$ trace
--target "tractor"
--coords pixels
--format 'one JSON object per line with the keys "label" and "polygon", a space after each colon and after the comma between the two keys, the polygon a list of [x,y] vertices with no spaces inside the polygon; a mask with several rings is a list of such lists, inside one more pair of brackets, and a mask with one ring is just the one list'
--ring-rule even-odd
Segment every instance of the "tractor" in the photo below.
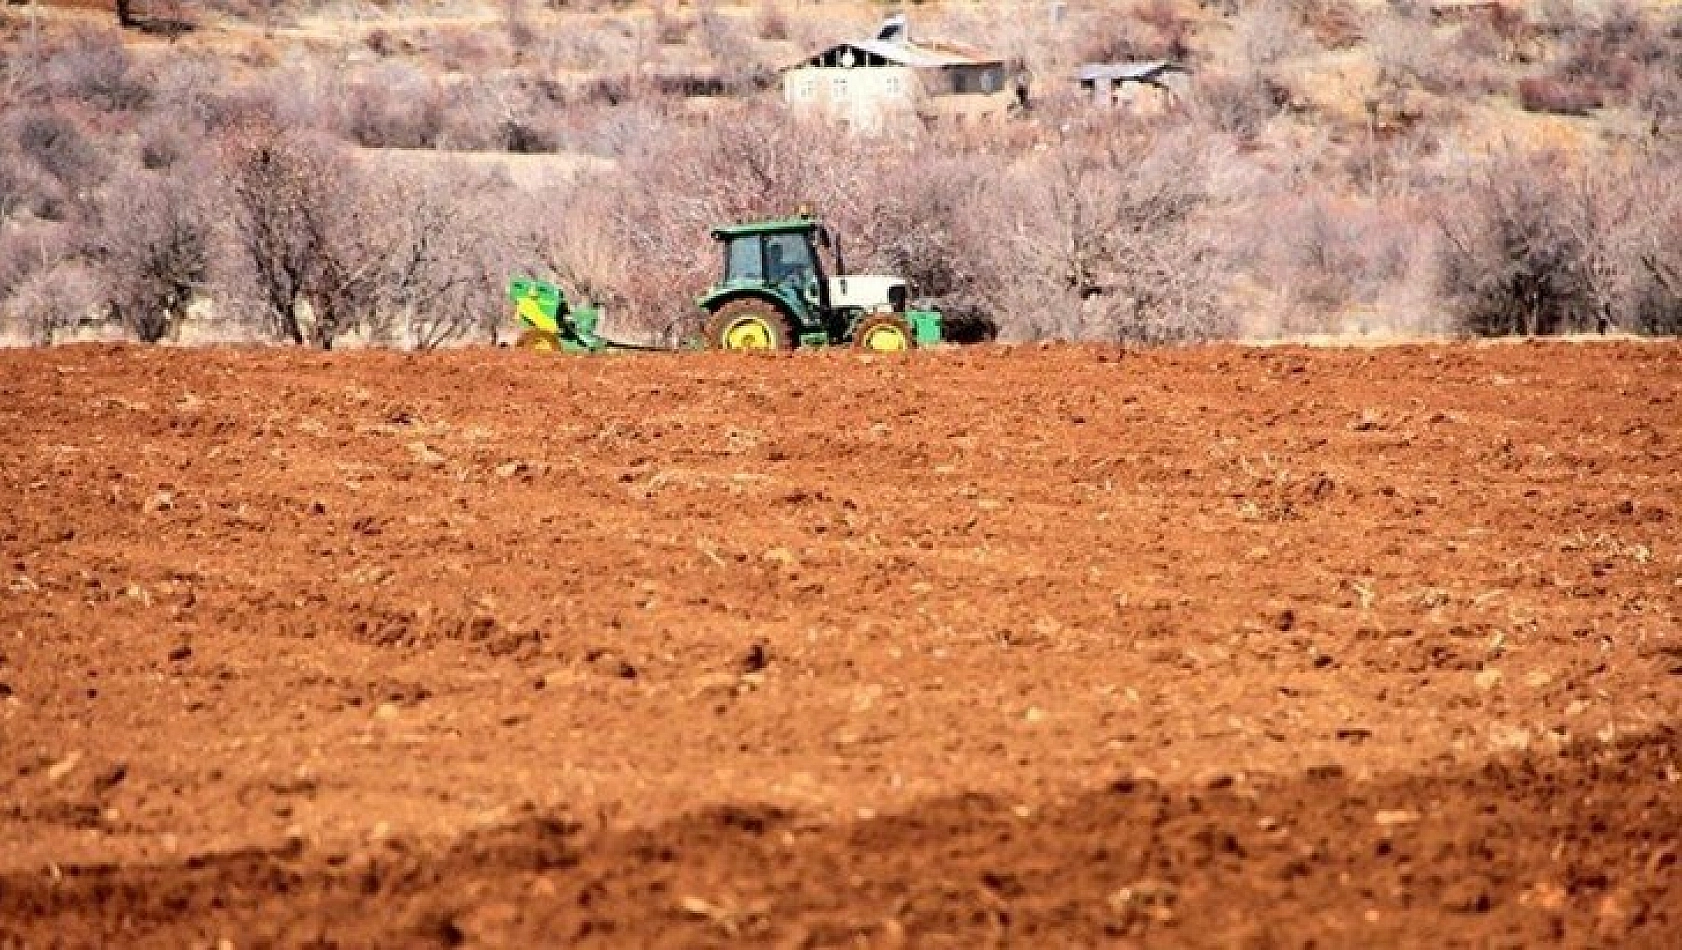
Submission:
{"label": "tractor", "polygon": [[[906,281],[896,277],[846,274],[838,240],[819,222],[805,215],[717,228],[711,234],[723,249],[723,278],[697,300],[707,316],[703,337],[689,345],[723,350],[788,350],[797,347],[851,345],[859,349],[890,352],[935,344],[942,340],[942,317],[939,311],[909,307]],[[557,285],[519,276],[508,285],[521,332],[517,345],[528,349],[591,353],[614,349],[650,349],[645,346],[608,339],[599,333],[602,311],[592,304],[571,305]],[[833,277],[825,269],[825,256],[833,263]]]}
{"label": "tractor", "polygon": [[[801,346],[847,345],[873,351],[903,351],[941,341],[941,313],[908,307],[906,281],[896,277],[846,274],[838,241],[819,221],[805,216],[715,228],[711,235],[723,247],[723,277],[697,302],[708,313],[703,342],[707,348],[734,350],[786,350]],[[827,251],[835,276],[827,276],[822,251]]]}

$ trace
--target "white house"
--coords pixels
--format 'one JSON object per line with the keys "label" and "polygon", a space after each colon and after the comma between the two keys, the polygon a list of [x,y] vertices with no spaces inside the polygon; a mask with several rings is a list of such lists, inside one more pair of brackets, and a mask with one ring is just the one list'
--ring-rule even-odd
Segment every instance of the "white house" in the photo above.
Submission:
{"label": "white house", "polygon": [[977,119],[1002,116],[1027,93],[1018,76],[1004,60],[950,44],[912,41],[903,14],[888,18],[874,39],[844,42],[825,49],[784,71],[784,99],[791,108],[826,115],[862,132],[879,132],[894,115],[917,116],[926,119]]}

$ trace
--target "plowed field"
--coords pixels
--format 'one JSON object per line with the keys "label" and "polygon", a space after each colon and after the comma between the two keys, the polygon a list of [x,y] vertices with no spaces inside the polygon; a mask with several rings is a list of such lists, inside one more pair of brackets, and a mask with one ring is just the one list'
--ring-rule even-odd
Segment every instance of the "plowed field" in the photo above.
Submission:
{"label": "plowed field", "polygon": [[0,946],[492,945],[773,946],[1359,945],[1682,945],[1682,346],[1611,344],[1401,347],[1381,350],[978,348],[876,360],[843,352],[760,359],[708,355],[566,358],[483,350],[428,355],[79,347],[0,354]]}

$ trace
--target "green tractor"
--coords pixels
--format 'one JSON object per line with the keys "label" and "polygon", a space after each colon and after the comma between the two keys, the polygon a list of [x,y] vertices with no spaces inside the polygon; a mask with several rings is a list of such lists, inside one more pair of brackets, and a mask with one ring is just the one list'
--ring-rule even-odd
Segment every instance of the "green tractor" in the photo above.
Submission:
{"label": "green tractor", "polygon": [[[698,300],[708,313],[703,342],[707,348],[734,350],[786,350],[801,346],[848,345],[872,351],[901,351],[937,343],[941,340],[941,313],[908,307],[906,281],[896,277],[845,274],[839,243],[821,223],[804,215],[795,218],[764,221],[714,229],[712,235],[723,247],[724,268],[722,280]],[[826,255],[833,264],[831,277],[823,264]]]}
{"label": "green tractor", "polygon": [[[800,346],[850,345],[865,350],[890,352],[937,344],[942,338],[942,317],[939,311],[909,307],[906,281],[896,277],[845,274],[838,242],[820,222],[805,215],[713,229],[712,235],[724,248],[724,272],[721,281],[697,300],[708,316],[700,348],[730,350],[788,350]],[[521,332],[517,345],[527,349],[590,353],[613,349],[645,349],[649,347],[612,340],[600,335],[601,308],[587,304],[571,305],[557,285],[519,276],[508,285]]]}

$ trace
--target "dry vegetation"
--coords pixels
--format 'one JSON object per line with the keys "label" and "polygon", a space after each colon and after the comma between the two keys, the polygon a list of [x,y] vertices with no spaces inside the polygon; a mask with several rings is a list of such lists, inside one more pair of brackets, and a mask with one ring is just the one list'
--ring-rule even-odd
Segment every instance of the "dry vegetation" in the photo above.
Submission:
{"label": "dry vegetation", "polygon": [[[1448,18],[1413,0],[915,4],[914,28],[1009,55],[1034,77],[1032,109],[994,127],[901,126],[878,138],[846,138],[782,109],[776,71],[812,47],[867,31],[882,5],[784,0],[743,3],[572,0],[389,4],[193,2],[127,3],[125,30],[112,3],[0,7],[0,315],[9,338],[50,342],[96,323],[141,338],[263,338],[328,345],[341,338],[425,347],[499,332],[502,278],[516,268],[549,272],[647,332],[681,337],[714,264],[708,225],[810,205],[840,224],[852,267],[904,272],[927,299],[1011,338],[1065,336],[1142,342],[1327,333],[1543,333],[1589,329],[1674,333],[1682,323],[1682,15],[1676,7],[1561,0]],[[1183,108],[1149,119],[1089,108],[1067,78],[1079,62],[1158,57],[1189,63],[1195,80]],[[449,156],[465,152],[592,157],[594,164],[531,184]],[[390,163],[389,149],[427,150],[437,161]]]}

